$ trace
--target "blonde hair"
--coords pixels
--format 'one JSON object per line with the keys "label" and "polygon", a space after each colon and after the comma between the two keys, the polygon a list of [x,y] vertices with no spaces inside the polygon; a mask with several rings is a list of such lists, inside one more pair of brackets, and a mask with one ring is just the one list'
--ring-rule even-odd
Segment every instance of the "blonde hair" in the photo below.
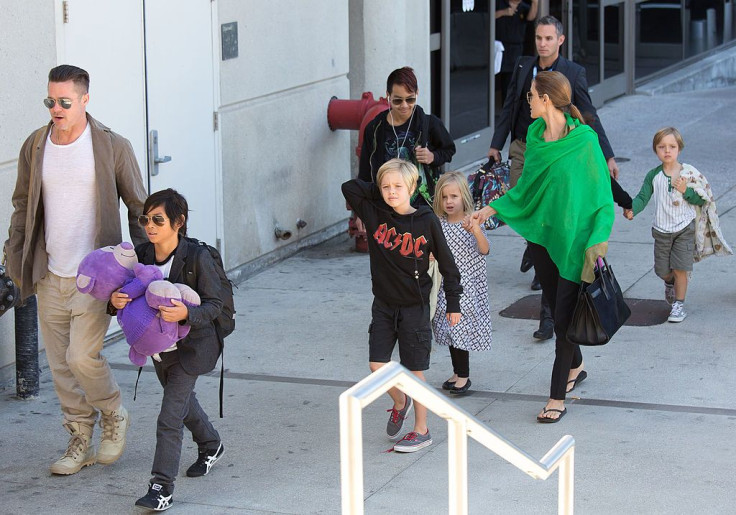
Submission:
{"label": "blonde hair", "polygon": [[442,191],[448,184],[457,184],[460,192],[463,203],[463,210],[465,214],[469,214],[473,212],[474,206],[471,193],[469,188],[467,179],[463,173],[456,171],[452,171],[441,175],[435,187],[435,193],[433,201],[433,209],[436,215],[440,217],[448,215],[442,208]]}
{"label": "blonde hair", "polygon": [[576,106],[571,103],[571,87],[568,79],[562,73],[554,71],[544,71],[538,73],[534,79],[533,83],[540,98],[546,94],[554,107],[570,115],[582,123],[587,123],[587,122]]}
{"label": "blonde hair", "polygon": [[416,167],[413,163],[398,158],[394,158],[384,163],[379,169],[377,173],[377,185],[380,189],[383,178],[388,172],[398,172],[401,176],[410,194],[413,194],[418,182],[419,174]]}
{"label": "blonde hair", "polygon": [[683,139],[680,133],[676,128],[672,127],[666,127],[661,129],[656,132],[653,139],[652,148],[656,155],[656,149],[657,145],[661,142],[663,138],[669,135],[673,135],[677,143],[680,151],[684,149],[685,144]]}

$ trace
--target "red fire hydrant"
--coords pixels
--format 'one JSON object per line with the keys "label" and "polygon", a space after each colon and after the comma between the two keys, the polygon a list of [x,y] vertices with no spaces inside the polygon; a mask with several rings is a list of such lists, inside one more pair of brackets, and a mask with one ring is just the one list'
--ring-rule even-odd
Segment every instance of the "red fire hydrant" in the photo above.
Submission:
{"label": "red fire hydrant", "polygon": [[[328,125],[332,132],[339,129],[350,130],[359,130],[358,144],[355,150],[356,156],[360,159],[365,126],[381,112],[390,108],[384,96],[375,101],[372,92],[364,92],[359,100],[342,100],[332,97],[328,105],[327,113]],[[367,236],[364,228],[360,230],[357,223],[358,217],[353,213],[349,220],[348,234],[355,237],[355,249],[359,252],[368,252]],[[347,210],[352,210],[348,204]]]}

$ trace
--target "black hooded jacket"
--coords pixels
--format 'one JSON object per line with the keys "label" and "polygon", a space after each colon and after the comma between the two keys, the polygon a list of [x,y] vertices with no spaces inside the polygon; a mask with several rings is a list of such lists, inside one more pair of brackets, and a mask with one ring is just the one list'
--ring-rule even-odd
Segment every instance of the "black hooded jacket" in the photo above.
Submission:
{"label": "black hooded jacket", "polygon": [[345,182],[342,186],[343,195],[366,226],[368,241],[373,295],[391,306],[408,306],[428,303],[432,280],[428,274],[430,252],[434,255],[444,280],[448,313],[460,313],[460,297],[462,290],[460,275],[444,236],[439,220],[429,206],[419,206],[414,213],[405,215],[398,214],[384,202],[379,190],[374,183],[356,179]]}
{"label": "black hooded jacket", "polygon": [[[417,140],[409,149],[414,165],[423,166],[428,182],[428,190],[432,196],[434,193],[434,186],[440,174],[440,167],[451,160],[456,151],[455,143],[439,118],[430,114],[426,114],[420,106],[416,105],[409,129],[417,135]],[[358,179],[368,182],[374,182],[379,168],[385,161],[385,150],[387,142],[396,139],[391,125],[387,119],[389,111],[383,111],[367,124],[364,131],[360,158]],[[414,147],[417,143],[421,146],[428,148],[434,154],[434,161],[429,165],[421,165],[415,160]]]}

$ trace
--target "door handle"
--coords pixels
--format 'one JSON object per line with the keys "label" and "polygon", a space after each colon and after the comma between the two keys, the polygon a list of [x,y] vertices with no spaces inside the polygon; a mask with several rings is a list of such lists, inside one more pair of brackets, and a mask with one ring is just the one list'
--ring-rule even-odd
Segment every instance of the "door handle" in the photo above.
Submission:
{"label": "door handle", "polygon": [[171,156],[158,156],[158,130],[151,130],[149,133],[149,167],[150,175],[155,176],[159,174],[158,165],[162,163],[166,163],[172,160]]}

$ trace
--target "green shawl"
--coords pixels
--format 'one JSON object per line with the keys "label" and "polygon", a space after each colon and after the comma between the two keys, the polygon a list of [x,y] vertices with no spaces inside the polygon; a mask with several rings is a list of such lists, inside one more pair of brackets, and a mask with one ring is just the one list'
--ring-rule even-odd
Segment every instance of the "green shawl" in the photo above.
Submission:
{"label": "green shawl", "polygon": [[540,117],[529,126],[523,172],[516,186],[505,195],[490,204],[498,213],[498,217],[527,240],[545,247],[563,278],[580,283],[586,249],[608,241],[615,218],[609,171],[596,134],[593,129],[566,115],[568,126],[575,126],[564,138],[548,143],[542,138],[547,124]]}

